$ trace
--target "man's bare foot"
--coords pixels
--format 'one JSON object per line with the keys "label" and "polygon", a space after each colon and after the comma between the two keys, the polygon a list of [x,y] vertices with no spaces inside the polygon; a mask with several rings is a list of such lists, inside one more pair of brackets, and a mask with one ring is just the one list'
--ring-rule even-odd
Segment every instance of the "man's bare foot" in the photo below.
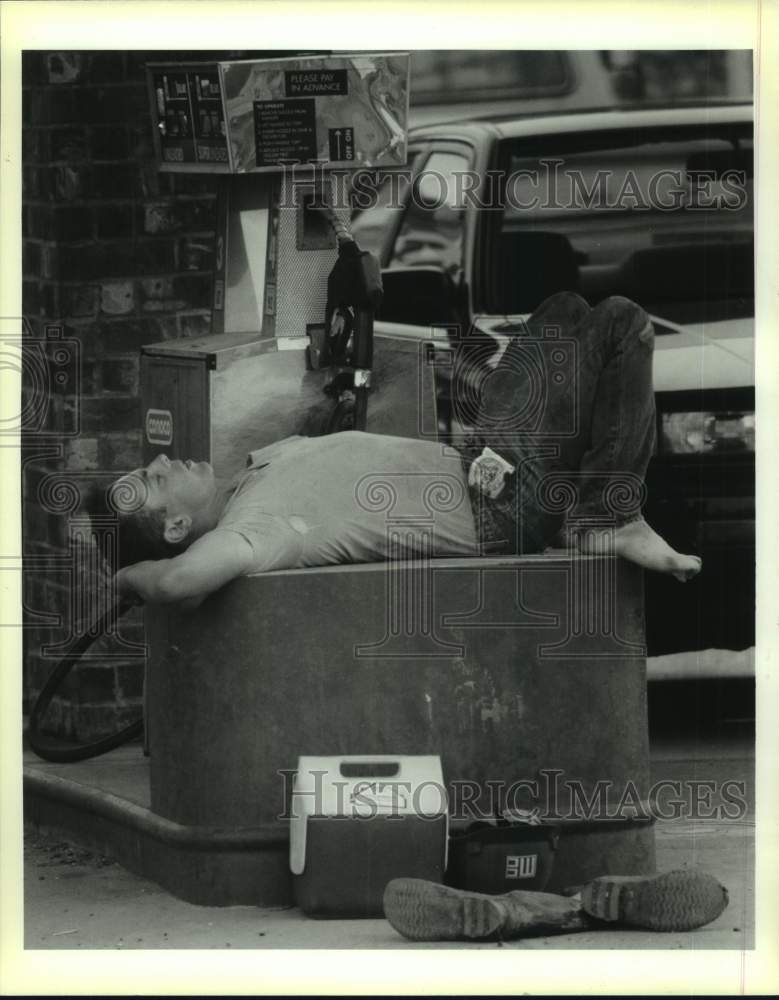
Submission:
{"label": "man's bare foot", "polygon": [[588,554],[616,554],[647,569],[672,575],[682,582],[692,578],[701,570],[702,562],[700,557],[678,553],[641,518],[612,529],[586,529],[580,532],[572,532],[573,539],[579,551]]}

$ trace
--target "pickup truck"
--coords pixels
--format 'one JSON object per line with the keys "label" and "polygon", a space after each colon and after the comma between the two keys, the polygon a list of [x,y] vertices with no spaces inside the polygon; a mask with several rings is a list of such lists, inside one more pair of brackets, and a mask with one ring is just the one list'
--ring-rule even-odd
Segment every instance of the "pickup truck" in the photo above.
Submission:
{"label": "pickup truck", "polygon": [[[408,168],[354,182],[352,230],[361,247],[377,254],[382,267],[384,298],[376,332],[424,340],[437,335],[442,363],[435,365],[440,433],[445,440],[467,432],[480,370],[494,367],[520,319],[556,290],[576,290],[592,304],[610,295],[626,295],[641,304],[653,319],[657,336],[654,363],[658,444],[648,475],[647,519],[676,546],[703,556],[704,573],[681,589],[647,576],[647,629],[650,655],[705,648],[742,649],[754,644],[754,323],[753,120],[749,103],[716,106],[627,109],[529,117],[475,119],[420,127],[410,133]],[[478,359],[475,366],[448,363],[467,349]]]}

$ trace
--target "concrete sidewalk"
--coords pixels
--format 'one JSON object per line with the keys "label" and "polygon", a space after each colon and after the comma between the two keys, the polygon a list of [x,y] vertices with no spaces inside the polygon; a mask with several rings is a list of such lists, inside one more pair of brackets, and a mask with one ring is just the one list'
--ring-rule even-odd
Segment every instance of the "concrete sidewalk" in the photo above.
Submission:
{"label": "concrete sidewalk", "polygon": [[715,922],[694,932],[664,934],[627,930],[614,930],[518,940],[503,944],[415,943],[400,937],[385,920],[310,920],[295,908],[274,910],[251,907],[198,907],[176,899],[148,880],[132,875],[112,861],[48,836],[28,834],[25,847],[25,947],[29,949],[239,949],[320,948],[409,949],[429,948],[676,949],[749,949],[753,947],[753,874],[754,870],[753,827],[746,822],[722,825],[680,822],[657,825],[658,869],[696,866],[715,875],[729,888],[730,905]]}
{"label": "concrete sidewalk", "polygon": [[[131,874],[112,861],[55,836],[29,832],[25,848],[25,947],[31,949],[152,949],[407,948],[644,949],[751,949],[754,945],[754,836],[753,747],[749,739],[653,743],[652,753],[653,780],[745,781],[747,813],[737,820],[659,820],[656,826],[658,871],[695,866],[717,877],[729,889],[730,905],[715,922],[694,932],[663,934],[639,931],[613,930],[519,940],[500,944],[415,944],[399,936],[385,920],[310,920],[295,908],[201,907],[178,900],[150,881]],[[128,766],[120,751],[101,759],[100,766],[120,771]]]}

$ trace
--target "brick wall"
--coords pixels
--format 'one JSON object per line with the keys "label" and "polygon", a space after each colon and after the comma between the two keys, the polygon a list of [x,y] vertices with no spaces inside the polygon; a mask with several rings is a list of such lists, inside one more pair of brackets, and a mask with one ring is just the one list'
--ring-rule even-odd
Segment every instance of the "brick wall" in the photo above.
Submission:
{"label": "brick wall", "polygon": [[[25,397],[32,416],[23,435],[23,519],[25,570],[25,699],[28,705],[57,659],[56,644],[79,632],[97,609],[104,566],[100,550],[106,531],[84,519],[85,493],[140,463],[139,349],[144,343],[210,332],[215,233],[217,177],[159,174],[154,159],[144,71],[145,60],[259,57],[267,53],[55,52],[25,52],[23,59],[23,303],[26,336]],[[48,718],[47,727],[85,740],[138,713],[144,658],[115,637],[102,640],[102,659],[87,662],[72,675]],[[122,624],[121,634],[127,642],[142,642],[141,619]],[[60,342],[70,354],[58,376],[55,356]],[[37,357],[42,358],[42,374],[35,375]],[[36,406],[36,393],[46,405]]]}

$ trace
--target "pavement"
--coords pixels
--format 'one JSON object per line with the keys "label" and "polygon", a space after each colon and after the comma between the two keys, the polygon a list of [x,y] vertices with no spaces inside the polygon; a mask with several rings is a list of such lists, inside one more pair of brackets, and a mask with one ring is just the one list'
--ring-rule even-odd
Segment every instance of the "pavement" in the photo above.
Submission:
{"label": "pavement", "polygon": [[[656,825],[657,871],[696,867],[717,877],[729,889],[730,905],[716,921],[693,932],[662,934],[636,930],[612,929],[494,943],[412,943],[401,937],[382,919],[342,920],[312,920],[295,908],[203,907],[180,901],[149,880],[131,874],[111,859],[53,835],[28,830],[24,840],[25,949],[92,949],[431,949],[665,949],[749,949],[754,948],[754,739],[740,732],[688,738],[675,736],[653,739],[651,752],[653,780],[681,781],[688,800],[691,790],[715,782],[715,805],[722,805],[725,782],[743,782],[743,806],[716,810],[702,804],[701,813],[716,813],[709,818],[659,819]],[[116,768],[123,767],[118,751]],[[102,765],[111,766],[109,754]]]}

